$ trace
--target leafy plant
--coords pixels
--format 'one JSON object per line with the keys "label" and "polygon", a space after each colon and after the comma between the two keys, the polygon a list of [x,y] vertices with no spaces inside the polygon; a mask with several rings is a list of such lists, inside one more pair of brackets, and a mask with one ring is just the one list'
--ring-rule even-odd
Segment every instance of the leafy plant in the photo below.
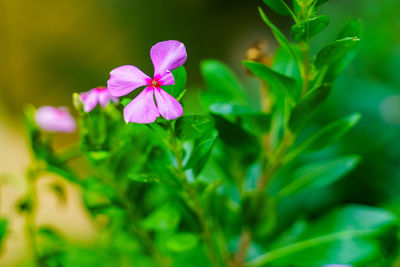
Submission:
{"label": "leafy plant", "polygon": [[[244,60],[243,65],[259,83],[259,97],[255,98],[229,67],[219,61],[210,59],[202,62],[200,68],[207,87],[199,96],[207,114],[181,115],[181,100],[186,91],[186,71],[182,65],[186,58],[186,51],[181,43],[174,41],[163,42],[170,54],[151,52],[157,75],[149,79],[134,66],[123,66],[112,71],[108,90],[115,96],[126,95],[138,86],[147,86],[133,101],[129,96],[120,100],[120,104],[107,95],[107,104],[103,104],[100,94],[109,94],[105,88],[94,88],[84,96],[74,93],[74,105],[79,115],[80,140],[62,151],[54,151],[52,142],[53,134],[46,133],[35,118],[36,108],[29,106],[24,112],[34,160],[28,172],[29,190],[19,209],[26,215],[33,252],[32,263],[42,266],[109,266],[113,264],[128,266],[316,266],[327,264],[350,264],[359,265],[378,262],[383,251],[382,241],[393,240],[392,230],[399,224],[397,218],[387,210],[358,205],[346,205],[330,210],[323,197],[318,196],[352,171],[362,159],[356,155],[344,155],[334,147],[336,142],[356,125],[361,118],[360,113],[351,114],[316,129],[312,119],[332,90],[334,81],[356,55],[360,40],[360,25],[356,20],[347,24],[333,41],[314,55],[310,54],[310,41],[327,27],[330,19],[325,15],[318,15],[318,7],[328,1],[316,0],[264,0],[265,5],[280,15],[289,16],[294,21],[290,36],[285,35],[259,6],[260,16],[275,37],[279,45],[270,64],[260,61]],[[52,229],[37,227],[34,218],[37,205],[36,181],[46,172],[51,172],[81,187],[84,204],[94,218],[108,218],[99,227],[100,234],[95,246],[88,247],[72,243]],[[319,210],[328,210],[316,218],[306,208],[307,201],[312,201]],[[175,55],[176,59],[167,71],[163,72],[165,58],[171,60]],[[79,173],[69,162],[76,158],[81,159]],[[8,224],[4,221],[0,237],[4,238]],[[54,191],[62,195],[62,189],[56,187]],[[125,124],[121,109],[125,110]],[[93,101],[87,104],[91,96]]]}

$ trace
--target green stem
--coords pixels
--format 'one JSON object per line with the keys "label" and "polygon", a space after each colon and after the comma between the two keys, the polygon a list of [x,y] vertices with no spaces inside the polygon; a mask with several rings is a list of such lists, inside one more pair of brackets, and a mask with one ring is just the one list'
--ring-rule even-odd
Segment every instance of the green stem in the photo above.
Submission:
{"label": "green stem", "polygon": [[41,266],[40,258],[37,247],[36,242],[36,230],[37,226],[35,221],[35,217],[37,206],[37,194],[36,185],[37,177],[39,170],[33,168],[27,171],[27,176],[28,188],[28,192],[27,196],[29,200],[29,207],[26,213],[26,222],[27,242],[30,244],[32,253],[32,262],[37,266]]}
{"label": "green stem", "polygon": [[303,82],[301,94],[302,97],[307,93],[309,89],[310,75],[310,65],[309,44],[305,42],[303,42],[300,46],[302,54],[302,78]]}
{"label": "green stem", "polygon": [[218,254],[214,242],[213,242],[209,223],[206,218],[196,190],[194,189],[188,181],[186,174],[184,170],[183,162],[181,154],[182,147],[179,141],[172,132],[172,142],[170,146],[174,153],[177,165],[177,171],[178,177],[182,183],[185,192],[188,198],[190,206],[193,211],[196,215],[200,225],[202,232],[203,239],[205,242],[208,256],[213,266],[220,266]]}

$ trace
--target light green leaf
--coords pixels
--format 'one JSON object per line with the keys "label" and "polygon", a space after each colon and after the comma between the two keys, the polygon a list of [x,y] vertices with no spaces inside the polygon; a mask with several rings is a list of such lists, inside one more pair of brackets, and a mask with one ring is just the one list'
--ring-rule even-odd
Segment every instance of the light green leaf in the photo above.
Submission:
{"label": "light green leaf", "polygon": [[185,69],[184,66],[182,66],[172,71],[173,76],[176,84],[167,86],[162,86],[163,89],[176,98],[178,98],[184,90],[186,86],[187,78],[187,74]]}
{"label": "light green leaf", "polygon": [[350,20],[342,29],[339,34],[338,33],[337,39],[343,39],[348,37],[352,37],[359,38],[361,34],[361,24],[360,20]]}
{"label": "light green leaf", "polygon": [[297,131],[312,115],[321,104],[322,104],[329,94],[333,86],[329,84],[324,84],[318,88],[307,93],[294,108],[291,113],[289,122],[289,126],[293,131]]}
{"label": "light green leaf", "polygon": [[293,25],[291,29],[292,35],[295,41],[299,42],[302,41],[307,41],[319,33],[328,26],[329,22],[329,18],[325,15],[321,15],[321,16],[314,17],[302,22],[298,24]]}
{"label": "light green leaf", "polygon": [[277,195],[278,198],[282,198],[296,193],[302,192],[306,190],[315,189],[327,186],[335,182],[344,176],[350,171],[359,163],[360,159],[358,156],[348,156],[342,158],[313,163],[305,166],[295,171],[292,176],[291,182],[280,190]]}
{"label": "light green leaf", "polygon": [[284,233],[283,238],[277,241],[268,252],[260,256],[249,262],[246,266],[262,266],[269,264],[272,266],[319,266],[333,262],[345,264],[355,264],[360,263],[368,259],[379,256],[380,252],[380,246],[376,236],[388,233],[388,229],[397,223],[397,218],[392,214],[382,209],[355,205],[351,205],[334,211],[323,217],[314,223],[310,224],[301,234],[288,239]]}
{"label": "light green leaf", "polygon": [[198,235],[191,233],[178,233],[173,235],[167,240],[166,245],[167,249],[168,249],[173,252],[178,252],[178,253],[190,250],[197,246],[199,239]]}
{"label": "light green leaf", "polygon": [[175,208],[171,205],[164,205],[155,211],[145,218],[142,222],[142,226],[147,230],[162,231],[175,229],[178,225],[180,221],[180,214],[176,208]]}
{"label": "light green leaf", "polygon": [[201,63],[200,68],[203,78],[204,78],[208,88],[208,90],[201,95],[201,99],[207,107],[214,103],[223,103],[227,102],[241,104],[246,104],[245,90],[243,86],[238,79],[231,69],[221,62],[214,60],[206,60]]}

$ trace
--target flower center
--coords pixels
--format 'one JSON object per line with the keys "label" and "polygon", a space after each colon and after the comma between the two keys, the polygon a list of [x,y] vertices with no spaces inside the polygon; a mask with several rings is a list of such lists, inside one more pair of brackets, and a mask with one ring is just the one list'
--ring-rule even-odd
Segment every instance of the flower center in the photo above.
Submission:
{"label": "flower center", "polygon": [[154,87],[160,87],[160,83],[157,81],[159,80],[153,79],[150,83],[151,86]]}

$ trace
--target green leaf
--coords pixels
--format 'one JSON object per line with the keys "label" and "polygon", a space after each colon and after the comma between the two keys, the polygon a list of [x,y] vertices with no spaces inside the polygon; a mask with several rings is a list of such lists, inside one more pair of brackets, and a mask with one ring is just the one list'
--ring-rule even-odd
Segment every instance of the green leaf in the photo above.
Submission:
{"label": "green leaf", "polygon": [[356,113],[349,116],[334,122],[325,127],[304,141],[285,156],[284,163],[292,159],[296,156],[305,151],[312,151],[320,149],[336,141],[342,137],[346,133],[357,124],[361,117],[360,113]]}
{"label": "green leaf", "polygon": [[318,6],[325,3],[329,1],[330,0],[316,0],[317,2],[316,1],[316,6]]}
{"label": "green leaf", "polygon": [[263,266],[267,264],[273,266],[319,266],[331,263],[354,264],[361,263],[374,257],[380,256],[381,246],[376,237],[386,233],[389,234],[389,228],[394,226],[397,222],[397,218],[392,214],[382,209],[355,205],[351,205],[331,212],[314,223],[310,224],[301,234],[297,234],[292,238],[287,238],[286,234],[283,234],[281,239],[277,241],[269,251],[249,262],[246,266]]}
{"label": "green leaf", "polygon": [[178,253],[190,250],[197,246],[199,239],[198,235],[191,233],[178,233],[173,235],[167,240],[166,245],[167,249],[168,249],[173,252],[177,252]]}
{"label": "green leaf", "polygon": [[184,90],[186,86],[187,78],[187,74],[185,68],[182,66],[172,71],[173,76],[176,84],[167,86],[162,86],[163,89],[176,98],[178,98]]}
{"label": "green leaf", "polygon": [[350,171],[359,163],[361,157],[355,156],[346,156],[338,159],[312,163],[301,168],[295,171],[292,176],[291,182],[280,190],[277,195],[278,198],[282,198],[290,195],[299,193],[307,190],[321,188],[329,185],[335,182],[346,175]]}
{"label": "green leaf", "polygon": [[2,248],[3,241],[7,233],[8,225],[8,221],[4,218],[0,218],[0,248]]}
{"label": "green leaf", "polygon": [[354,58],[359,47],[360,39],[356,37],[346,37],[346,38],[338,40],[330,44],[322,49],[317,55],[314,63],[319,72],[316,79],[316,86],[323,82],[330,83],[334,81],[338,76],[353,59]]}
{"label": "green leaf", "polygon": [[359,43],[359,39],[355,37],[346,37],[346,38],[338,40],[330,44],[322,49],[317,55],[315,62],[315,66],[320,69],[324,66],[328,65],[337,64],[337,62],[341,60],[351,51],[356,47],[358,47]]}
{"label": "green leaf", "polygon": [[185,169],[189,169],[193,168],[194,172],[196,176],[200,173],[204,166],[210,154],[212,148],[216,140],[218,135],[218,131],[217,130],[213,130],[210,134],[210,132],[205,133],[202,138],[199,138],[195,143],[195,148],[193,149],[187,162],[185,165]]}
{"label": "green leaf", "polygon": [[272,9],[272,10],[281,15],[290,15],[290,10],[286,3],[282,0],[263,0],[264,3]]}
{"label": "green leaf", "polygon": [[292,35],[295,41],[299,42],[302,41],[307,41],[319,33],[328,26],[329,22],[329,17],[325,15],[321,15],[321,16],[314,17],[302,22],[298,24],[293,25],[291,29]]}
{"label": "green leaf", "polygon": [[142,225],[145,229],[150,230],[159,231],[170,230],[175,229],[178,225],[180,221],[180,215],[177,209],[172,206],[173,205],[168,204],[161,207],[152,213],[148,216],[142,221]]}
{"label": "green leaf", "polygon": [[297,53],[296,53],[294,49],[288,40],[283,34],[268,18],[261,8],[259,7],[258,9],[261,17],[264,22],[271,28],[273,34],[277,40],[279,44],[287,49],[291,54],[293,58],[299,65],[301,64],[301,60]]}
{"label": "green leaf", "polygon": [[271,69],[267,66],[261,63],[255,62],[245,61],[244,64],[252,73],[260,78],[265,81],[272,90],[278,95],[282,95],[287,98],[292,105],[294,106],[295,100],[298,96],[299,92],[296,87],[296,81],[289,77],[275,71]]}
{"label": "green leaf", "polygon": [[320,87],[307,93],[294,108],[292,111],[289,122],[289,127],[294,131],[296,131],[303,126],[305,122],[309,119],[319,106],[322,104],[329,94],[333,86],[329,84],[325,84]]}
{"label": "green leaf", "polygon": [[338,33],[337,39],[343,39],[348,37],[359,38],[361,34],[361,24],[360,20],[350,20],[342,29],[339,34]]}
{"label": "green leaf", "polygon": [[247,160],[252,161],[257,157],[260,152],[260,143],[257,137],[253,135],[253,133],[244,130],[238,123],[230,121],[221,116],[217,115],[213,115],[215,122],[216,127],[219,133],[219,137],[228,147],[232,147],[242,152],[241,154],[245,155]]}
{"label": "green leaf", "polygon": [[201,95],[201,99],[207,107],[214,103],[225,103],[227,102],[241,104],[246,104],[245,90],[241,83],[231,69],[221,62],[214,60],[206,60],[201,63],[200,68],[203,78],[204,78],[208,88],[208,90]]}
{"label": "green leaf", "polygon": [[202,137],[205,132],[210,132],[213,128],[213,124],[211,116],[201,115],[186,115],[180,117],[176,120],[175,127],[175,132],[179,139],[184,140],[193,140]]}

